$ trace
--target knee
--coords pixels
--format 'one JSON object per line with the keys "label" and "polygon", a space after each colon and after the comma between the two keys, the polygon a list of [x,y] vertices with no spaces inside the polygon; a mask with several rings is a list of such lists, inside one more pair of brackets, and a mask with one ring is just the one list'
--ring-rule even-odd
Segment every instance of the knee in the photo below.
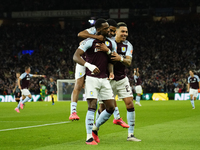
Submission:
{"label": "knee", "polygon": [[114,112],[115,108],[114,106],[110,107],[106,109],[107,112],[112,114]]}
{"label": "knee", "polygon": [[130,100],[126,103],[126,108],[129,109],[134,108],[133,102],[134,101]]}

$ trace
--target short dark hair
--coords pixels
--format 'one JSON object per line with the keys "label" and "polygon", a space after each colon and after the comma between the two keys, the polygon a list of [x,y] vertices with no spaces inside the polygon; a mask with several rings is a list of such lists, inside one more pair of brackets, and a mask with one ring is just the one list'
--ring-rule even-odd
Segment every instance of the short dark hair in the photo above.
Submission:
{"label": "short dark hair", "polygon": [[127,24],[123,22],[119,22],[118,24],[117,22],[117,28],[121,28],[119,27],[123,26],[127,27]]}
{"label": "short dark hair", "polygon": [[95,28],[97,29],[101,27],[102,25],[102,23],[106,23],[107,21],[105,19],[102,18],[98,19],[95,23]]}
{"label": "short dark hair", "polygon": [[31,67],[29,66],[25,66],[25,70],[26,70]]}
{"label": "short dark hair", "polygon": [[116,21],[112,19],[108,19],[107,21],[110,27],[111,26],[117,27],[117,25]]}

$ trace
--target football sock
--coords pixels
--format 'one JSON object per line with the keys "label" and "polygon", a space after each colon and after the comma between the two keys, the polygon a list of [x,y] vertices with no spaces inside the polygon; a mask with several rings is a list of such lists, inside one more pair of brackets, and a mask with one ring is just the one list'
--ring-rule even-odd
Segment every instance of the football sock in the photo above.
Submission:
{"label": "football sock", "polygon": [[140,96],[136,96],[136,101],[140,103]]}
{"label": "football sock", "polygon": [[98,119],[96,121],[96,127],[98,128],[103,124],[109,119],[113,112],[110,112],[110,114],[107,110],[103,110],[105,111],[101,112],[101,114],[100,114]]}
{"label": "football sock", "polygon": [[100,112],[101,111],[97,110],[96,115],[96,122],[99,117],[100,113]]}
{"label": "football sock", "polygon": [[135,119],[135,113],[134,108],[130,108],[132,109],[127,109],[127,119],[129,127],[128,130],[128,136],[134,133]]}
{"label": "football sock", "polygon": [[115,107],[115,109],[113,113],[114,117],[116,120],[120,118],[120,115],[118,107]]}
{"label": "football sock", "polygon": [[90,139],[92,136],[92,130],[94,121],[94,117],[95,109],[89,108],[88,109],[86,116],[85,124],[86,124],[87,138],[86,140]]}
{"label": "football sock", "polygon": [[191,100],[192,107],[195,107],[194,100]]}
{"label": "football sock", "polygon": [[22,104],[23,104],[31,99],[27,96],[22,102]]}
{"label": "football sock", "polygon": [[71,102],[71,114],[74,112],[76,112],[77,103],[75,102]]}
{"label": "football sock", "polygon": [[18,104],[17,108],[20,109],[20,104],[23,100],[22,101],[22,97],[20,97],[20,100]]}

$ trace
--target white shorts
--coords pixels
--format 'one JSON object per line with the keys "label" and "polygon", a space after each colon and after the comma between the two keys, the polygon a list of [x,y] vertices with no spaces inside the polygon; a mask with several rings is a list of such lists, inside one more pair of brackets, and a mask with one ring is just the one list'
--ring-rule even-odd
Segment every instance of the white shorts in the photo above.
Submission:
{"label": "white shorts", "polygon": [[197,97],[198,93],[198,89],[194,89],[190,88],[189,93],[191,95],[193,95],[193,97]]}
{"label": "white shorts", "polygon": [[86,76],[85,85],[86,98],[89,99],[87,98],[92,98],[96,99],[98,98],[100,100],[107,100],[114,99],[114,95],[110,84],[108,80],[106,79],[108,78],[98,78],[94,77]]}
{"label": "white shorts", "polygon": [[136,87],[135,85],[135,90],[137,94],[141,94],[142,92],[142,86],[141,85],[137,85]]}
{"label": "white shorts", "polygon": [[118,81],[114,80],[111,80],[110,83],[115,96],[116,96],[117,94],[120,99],[129,97],[133,97],[132,88],[130,86],[129,80],[126,76],[125,78]]}
{"label": "white shorts", "polygon": [[27,89],[23,89],[21,90],[22,94],[22,95],[27,96],[31,94],[29,90]]}
{"label": "white shorts", "polygon": [[76,63],[75,76],[75,78],[76,80],[84,76],[86,71],[86,70],[85,66],[79,65],[81,64]]}

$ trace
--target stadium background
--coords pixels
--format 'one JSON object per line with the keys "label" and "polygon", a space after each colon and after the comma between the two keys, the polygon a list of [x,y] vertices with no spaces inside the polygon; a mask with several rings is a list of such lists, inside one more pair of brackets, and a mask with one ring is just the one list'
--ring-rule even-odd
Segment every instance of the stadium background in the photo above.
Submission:
{"label": "stadium background", "polygon": [[[47,85],[49,77],[52,76],[56,79],[73,79],[75,63],[73,62],[72,57],[81,40],[77,36],[78,32],[92,26],[92,21],[98,18],[114,18],[117,22],[122,21],[127,23],[129,30],[129,35],[128,40],[134,45],[133,61],[132,66],[126,69],[127,75],[134,90],[133,67],[139,67],[141,76],[143,83],[143,93],[174,93],[174,88],[179,87],[178,93],[185,93],[189,69],[195,69],[197,74],[200,72],[200,58],[198,57],[200,53],[199,35],[200,25],[200,2],[197,0],[188,0],[182,1],[172,0],[165,2],[154,0],[148,2],[144,1],[132,1],[106,0],[100,3],[92,3],[92,1],[80,0],[82,1],[71,0],[63,1],[59,0],[55,1],[26,0],[22,1],[16,0],[7,0],[0,4],[0,83],[0,95],[10,95],[14,87],[15,79],[15,72],[20,71],[22,74],[25,65],[31,65],[32,73],[41,74],[46,74],[47,78],[44,81]],[[39,86],[39,79],[33,79],[30,88],[31,93],[36,95],[40,93]]]}

